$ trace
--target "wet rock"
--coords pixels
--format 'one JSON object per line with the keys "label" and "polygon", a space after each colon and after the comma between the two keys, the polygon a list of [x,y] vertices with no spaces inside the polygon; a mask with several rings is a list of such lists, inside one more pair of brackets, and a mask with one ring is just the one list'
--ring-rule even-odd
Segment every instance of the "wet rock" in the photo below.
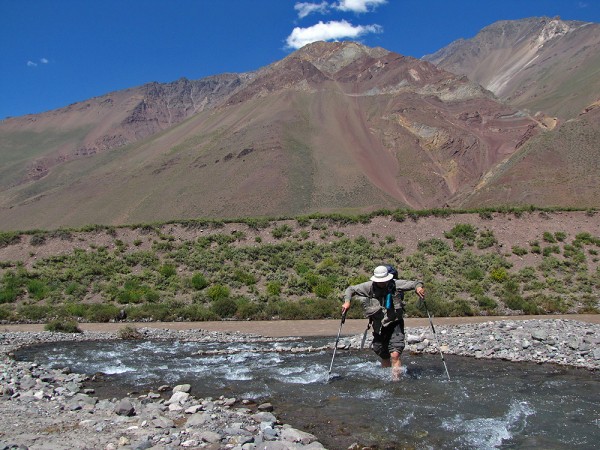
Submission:
{"label": "wet rock", "polygon": [[274,409],[272,404],[270,403],[265,403],[261,404],[257,407],[258,411],[265,412],[272,412],[273,410]]}

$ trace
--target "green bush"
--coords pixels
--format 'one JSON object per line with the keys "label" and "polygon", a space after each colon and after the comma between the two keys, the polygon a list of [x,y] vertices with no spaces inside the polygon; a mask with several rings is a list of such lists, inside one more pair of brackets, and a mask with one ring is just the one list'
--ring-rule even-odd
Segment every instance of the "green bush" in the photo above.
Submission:
{"label": "green bush", "polygon": [[233,279],[237,281],[246,286],[251,286],[257,283],[257,279],[253,274],[246,270],[240,269],[235,269],[233,273]]}
{"label": "green bush", "polygon": [[477,240],[477,247],[480,249],[484,249],[489,248],[493,246],[497,243],[497,239],[496,238],[491,230],[487,230],[482,232],[481,231],[480,235]]}
{"label": "green bush", "polygon": [[485,296],[478,296],[477,300],[479,307],[489,312],[492,312],[496,310],[497,306],[497,302],[489,297]]}
{"label": "green bush", "polygon": [[27,282],[27,290],[30,296],[31,297],[37,300],[40,300],[46,297],[48,293],[48,289],[45,283],[38,279],[32,279]]}
{"label": "green bush", "polygon": [[192,287],[197,290],[201,290],[207,287],[209,283],[208,282],[204,275],[200,273],[196,273],[192,276],[191,281]]}
{"label": "green bush", "polygon": [[495,282],[498,283],[502,283],[508,280],[508,273],[505,268],[501,267],[500,268],[496,268],[491,271],[490,274],[490,279]]}
{"label": "green bush", "polygon": [[267,283],[266,290],[267,294],[273,296],[278,296],[280,295],[282,291],[282,287],[280,282],[276,281],[271,281]]}
{"label": "green bush", "polygon": [[207,296],[213,301],[217,301],[226,298],[230,296],[230,289],[227,287],[219,284],[215,284],[208,288],[206,292]]}
{"label": "green bush", "polygon": [[317,297],[321,298],[325,298],[329,297],[332,293],[333,292],[333,288],[329,282],[327,281],[318,281],[316,285],[312,288],[313,292]]}
{"label": "green bush", "polygon": [[417,245],[418,250],[426,254],[431,255],[439,255],[446,254],[450,252],[450,247],[445,242],[440,239],[434,238],[428,240],[419,242]]}
{"label": "green bush", "polygon": [[53,332],[72,333],[81,333],[82,331],[78,326],[77,322],[69,320],[67,321],[57,319],[50,322],[45,325],[44,328],[47,331]]}
{"label": "green bush", "polygon": [[464,241],[468,245],[472,245],[475,241],[477,234],[477,229],[473,225],[467,224],[457,224],[449,231],[444,233],[444,236],[449,239],[455,240],[459,240]]}
{"label": "green bush", "polygon": [[512,247],[512,253],[518,256],[523,256],[527,254],[528,252],[528,250],[522,247],[516,245]]}
{"label": "green bush", "polygon": [[19,316],[24,320],[37,322],[45,319],[49,318],[50,314],[52,310],[49,306],[39,305],[22,305],[17,311]]}
{"label": "green bush", "polygon": [[1,248],[18,243],[21,241],[21,237],[18,233],[14,232],[0,232],[0,248]]}
{"label": "green bush", "polygon": [[213,300],[211,307],[211,311],[219,317],[222,318],[229,318],[234,316],[237,310],[237,304],[232,298],[226,297]]}
{"label": "green bush", "polygon": [[159,272],[164,278],[168,278],[172,277],[177,274],[177,270],[174,265],[169,264],[165,264],[160,267]]}
{"label": "green bush", "polygon": [[87,306],[84,316],[85,319],[90,322],[97,322],[104,323],[109,322],[118,318],[120,314],[120,310],[117,306],[109,304],[91,304]]}
{"label": "green bush", "polygon": [[291,236],[293,230],[289,225],[285,224],[273,228],[272,232],[272,236],[277,239],[282,239],[282,238]]}
{"label": "green bush", "polygon": [[182,319],[192,321],[210,321],[219,320],[219,316],[209,309],[200,305],[190,305],[180,309],[179,313]]}
{"label": "green bush", "polygon": [[546,230],[543,234],[543,240],[546,242],[551,243],[555,243],[557,242],[554,235],[551,233],[547,231]]}

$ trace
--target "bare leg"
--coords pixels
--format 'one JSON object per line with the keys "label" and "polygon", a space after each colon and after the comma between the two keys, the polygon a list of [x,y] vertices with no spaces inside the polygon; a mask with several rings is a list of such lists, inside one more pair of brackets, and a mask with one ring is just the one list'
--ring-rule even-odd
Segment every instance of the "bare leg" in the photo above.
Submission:
{"label": "bare leg", "polygon": [[391,367],[391,362],[389,358],[385,359],[381,359],[381,366],[382,368],[386,368]]}
{"label": "bare leg", "polygon": [[400,353],[398,352],[392,352],[391,355],[392,378],[392,381],[399,381],[401,374],[401,364]]}

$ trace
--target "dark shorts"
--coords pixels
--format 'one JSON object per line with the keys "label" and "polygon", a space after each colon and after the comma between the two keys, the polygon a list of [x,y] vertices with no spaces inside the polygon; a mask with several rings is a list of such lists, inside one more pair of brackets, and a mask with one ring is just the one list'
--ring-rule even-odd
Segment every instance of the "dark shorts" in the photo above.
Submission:
{"label": "dark shorts", "polygon": [[385,327],[381,328],[381,333],[373,333],[373,340],[372,347],[375,353],[382,359],[389,359],[392,352],[397,352],[401,354],[405,347],[404,321],[400,320]]}

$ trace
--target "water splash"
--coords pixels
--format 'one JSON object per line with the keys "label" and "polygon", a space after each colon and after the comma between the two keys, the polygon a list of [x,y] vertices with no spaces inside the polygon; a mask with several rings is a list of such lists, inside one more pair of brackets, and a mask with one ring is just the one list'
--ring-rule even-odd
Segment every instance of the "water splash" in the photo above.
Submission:
{"label": "water splash", "polygon": [[527,417],[535,413],[535,410],[525,401],[513,401],[510,405],[509,409],[501,418],[484,418],[467,419],[462,415],[458,415],[454,419],[443,422],[443,427],[449,431],[458,432],[460,435],[458,444],[469,448],[486,449],[493,449],[498,448],[505,442],[510,440],[516,433],[520,433],[527,425]]}

